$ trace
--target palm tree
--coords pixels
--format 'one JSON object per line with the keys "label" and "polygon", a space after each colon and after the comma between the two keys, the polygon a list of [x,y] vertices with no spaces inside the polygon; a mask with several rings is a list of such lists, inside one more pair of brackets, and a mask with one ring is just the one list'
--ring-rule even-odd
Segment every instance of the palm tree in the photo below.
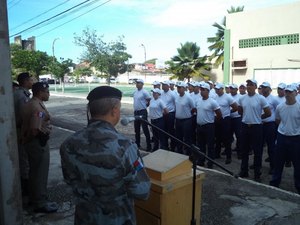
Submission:
{"label": "palm tree", "polygon": [[[221,23],[222,24],[219,24],[215,22],[212,26],[216,27],[217,29],[217,31],[215,37],[210,37],[206,40],[210,43],[214,43],[208,47],[210,51],[214,51],[213,52],[209,57],[210,62],[212,59],[216,58],[215,65],[218,66],[221,64],[223,64],[224,58],[224,31],[226,27],[226,17],[224,17]],[[236,7],[230,6],[232,7],[228,10],[227,11],[229,14],[238,12],[242,12],[244,10],[244,6],[239,6],[235,8]]]}
{"label": "palm tree", "polygon": [[177,78],[180,80],[188,79],[188,81],[193,77],[197,76],[204,77],[203,73],[200,71],[205,70],[209,71],[210,69],[210,65],[206,63],[207,59],[207,56],[202,57],[198,56],[200,55],[200,47],[198,47],[196,43],[190,42],[186,42],[185,44],[181,44],[181,48],[177,48],[178,55],[172,57],[170,61],[166,62],[169,66],[170,67],[166,70],[174,74],[173,78]]}

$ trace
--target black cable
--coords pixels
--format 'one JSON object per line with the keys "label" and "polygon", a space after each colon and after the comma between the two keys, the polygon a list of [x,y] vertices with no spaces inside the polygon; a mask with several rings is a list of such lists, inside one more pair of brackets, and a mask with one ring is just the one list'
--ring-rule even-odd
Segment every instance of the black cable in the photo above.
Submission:
{"label": "black cable", "polygon": [[10,9],[12,8],[21,2],[23,0],[18,0],[17,2],[7,8]]}
{"label": "black cable", "polygon": [[113,0],[109,0],[107,1],[103,3],[102,3],[96,7],[95,7],[90,10],[89,10],[86,12],[82,14],[81,14],[78,16],[58,26],[54,27],[54,28],[43,33],[36,36],[37,37],[39,37],[52,31],[70,22],[71,22],[76,19],[98,8],[99,8],[99,7],[104,5]]}
{"label": "black cable", "polygon": [[88,2],[92,0],[87,0],[85,1],[80,3],[60,13],[55,15],[56,16],[53,16],[41,22],[38,22],[40,23],[34,25],[19,32],[12,35],[9,36],[12,37],[20,34],[33,28],[42,24],[46,22],[63,14],[71,10],[72,10],[77,7],[86,3],[87,2]]}
{"label": "black cable", "polygon": [[49,9],[34,17],[22,23],[21,24],[14,27],[9,30],[12,31],[19,27],[28,23],[28,22],[32,22],[31,21],[36,19],[43,15],[44,15],[53,10],[66,3],[70,1],[71,0],[67,0]]}

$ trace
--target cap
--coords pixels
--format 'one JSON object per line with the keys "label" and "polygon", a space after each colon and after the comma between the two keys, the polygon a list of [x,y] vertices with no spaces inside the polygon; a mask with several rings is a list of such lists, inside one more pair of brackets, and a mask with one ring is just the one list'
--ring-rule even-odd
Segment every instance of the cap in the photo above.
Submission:
{"label": "cap", "polygon": [[246,87],[246,85],[247,84],[244,83],[240,84],[239,88],[240,87]]}
{"label": "cap", "polygon": [[144,85],[144,83],[143,79],[138,79],[137,78],[136,83],[143,83]]}
{"label": "cap", "polygon": [[37,82],[33,84],[32,87],[32,92],[34,93],[38,93],[36,92],[42,91],[50,87],[49,86],[47,83],[43,82]]}
{"label": "cap", "polygon": [[269,82],[263,82],[260,86],[264,87],[268,87],[271,88],[271,86]]}
{"label": "cap", "polygon": [[284,89],[286,88],[286,84],[284,83],[279,83],[277,87],[277,88]]}
{"label": "cap", "polygon": [[245,81],[247,82],[245,83],[250,83],[248,82],[254,83],[257,87],[257,81],[254,79],[249,79]]}
{"label": "cap", "polygon": [[200,87],[204,89],[210,90],[210,85],[207,83],[202,83]]}
{"label": "cap", "polygon": [[235,84],[231,84],[230,83],[229,88],[235,89],[238,89],[238,86]]}
{"label": "cap", "polygon": [[162,84],[158,81],[155,81],[151,84],[154,85],[159,85]]}
{"label": "cap", "polygon": [[24,81],[26,79],[30,78],[30,76],[28,72],[22,72],[24,73],[20,73],[17,78],[18,83],[22,83],[22,81]]}
{"label": "cap", "polygon": [[215,89],[219,89],[224,88],[224,84],[220,83],[217,83],[215,87]]}
{"label": "cap", "polygon": [[170,85],[170,81],[167,80],[165,81],[160,82],[164,85]]}
{"label": "cap", "polygon": [[173,80],[169,80],[169,84],[171,85],[175,85],[175,82]]}
{"label": "cap", "polygon": [[89,102],[93,102],[92,101],[104,98],[116,98],[121,100],[122,96],[122,92],[118,89],[113,87],[107,86],[100,86],[95,88],[88,94],[87,99]]}
{"label": "cap", "polygon": [[208,81],[207,82],[207,83],[213,85],[214,83],[210,80]]}
{"label": "cap", "polygon": [[227,84],[226,83],[225,88],[229,88],[230,86],[231,85]]}
{"label": "cap", "polygon": [[291,84],[290,84],[286,86],[285,91],[292,91],[290,92],[294,91],[297,91],[297,87],[295,85]]}
{"label": "cap", "polygon": [[186,83],[182,81],[178,81],[176,85],[178,87],[186,87]]}
{"label": "cap", "polygon": [[151,90],[151,92],[161,94],[161,90],[157,88],[155,88]]}

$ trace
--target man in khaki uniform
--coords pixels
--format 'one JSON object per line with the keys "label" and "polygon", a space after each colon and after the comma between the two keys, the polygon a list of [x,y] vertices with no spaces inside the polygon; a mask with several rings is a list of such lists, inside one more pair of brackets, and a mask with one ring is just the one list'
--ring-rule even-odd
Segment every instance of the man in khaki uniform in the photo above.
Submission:
{"label": "man in khaki uniform", "polygon": [[38,82],[32,85],[33,98],[28,103],[24,105],[22,112],[22,142],[28,155],[29,165],[29,192],[30,201],[34,208],[35,212],[43,212],[48,213],[57,211],[57,204],[53,203],[47,202],[47,186],[50,158],[48,141],[51,129],[50,122],[50,116],[43,102],[49,100],[49,93],[48,84],[40,82]]}
{"label": "man in khaki uniform", "polygon": [[25,104],[30,100],[30,96],[31,94],[29,90],[32,88],[33,82],[32,78],[28,72],[23,72],[25,73],[20,73],[17,78],[19,85],[18,89],[14,89],[14,101],[15,115],[17,131],[18,139],[19,164],[21,180],[22,195],[24,196],[28,195],[28,175],[29,171],[28,158],[27,154],[25,151],[20,139],[21,127],[22,123],[21,114],[21,110],[24,105]]}

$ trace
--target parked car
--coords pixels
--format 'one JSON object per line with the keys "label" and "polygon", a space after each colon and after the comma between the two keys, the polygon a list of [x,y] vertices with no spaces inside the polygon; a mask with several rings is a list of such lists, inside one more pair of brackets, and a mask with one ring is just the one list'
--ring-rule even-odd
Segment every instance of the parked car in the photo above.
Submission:
{"label": "parked car", "polygon": [[131,78],[128,80],[128,84],[135,84],[138,79],[139,78]]}

